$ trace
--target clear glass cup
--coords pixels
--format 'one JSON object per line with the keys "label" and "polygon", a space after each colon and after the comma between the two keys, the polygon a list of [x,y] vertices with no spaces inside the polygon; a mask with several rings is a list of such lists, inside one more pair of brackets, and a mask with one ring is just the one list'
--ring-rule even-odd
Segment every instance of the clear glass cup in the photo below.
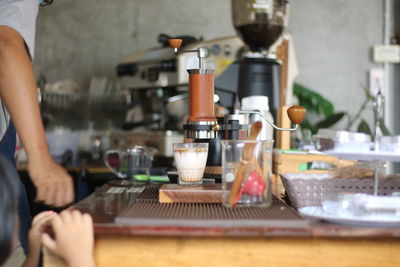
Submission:
{"label": "clear glass cup", "polygon": [[133,146],[133,147],[111,150],[106,151],[104,155],[104,162],[108,169],[109,169],[119,178],[134,179],[136,175],[148,175],[152,164],[154,154],[157,150],[155,148],[142,146]]}
{"label": "clear glass cup", "polygon": [[177,169],[178,175],[178,183],[181,185],[199,185],[203,183],[203,176],[206,165],[208,153],[208,143],[174,143],[173,146],[174,157]]}
{"label": "clear glass cup", "polygon": [[273,140],[261,141],[237,140],[222,140],[222,179],[223,201],[224,206],[231,207],[241,206],[252,207],[267,207],[271,205],[272,201],[271,181],[272,171],[272,160]]}

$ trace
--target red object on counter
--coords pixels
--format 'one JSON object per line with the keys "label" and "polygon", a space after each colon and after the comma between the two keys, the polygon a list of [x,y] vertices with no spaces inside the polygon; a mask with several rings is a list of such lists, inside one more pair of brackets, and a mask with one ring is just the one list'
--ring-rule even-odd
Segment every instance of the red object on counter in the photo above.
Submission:
{"label": "red object on counter", "polygon": [[247,179],[243,187],[244,194],[245,193],[254,196],[261,196],[264,191],[266,187],[266,185],[265,181],[263,181],[261,177],[258,173],[257,171],[252,171],[248,178]]}
{"label": "red object on counter", "polygon": [[252,171],[246,180],[245,184],[242,187],[233,205],[234,206],[236,206],[241,197],[244,193],[253,196],[261,196],[263,193],[266,187],[266,183],[265,182],[262,178],[257,171]]}

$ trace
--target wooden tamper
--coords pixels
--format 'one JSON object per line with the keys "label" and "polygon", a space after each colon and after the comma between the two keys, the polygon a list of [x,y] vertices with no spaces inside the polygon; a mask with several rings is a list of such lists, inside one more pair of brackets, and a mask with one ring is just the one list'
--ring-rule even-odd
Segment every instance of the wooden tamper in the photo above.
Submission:
{"label": "wooden tamper", "polygon": [[292,123],[297,124],[301,124],[301,123],[304,119],[306,114],[306,110],[304,107],[298,106],[297,105],[289,108],[287,111],[288,116]]}

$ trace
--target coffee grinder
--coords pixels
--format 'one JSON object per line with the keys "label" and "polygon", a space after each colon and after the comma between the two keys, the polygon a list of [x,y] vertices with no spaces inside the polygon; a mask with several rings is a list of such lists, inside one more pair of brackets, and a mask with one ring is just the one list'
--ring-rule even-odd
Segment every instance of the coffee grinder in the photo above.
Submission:
{"label": "coffee grinder", "polygon": [[241,111],[237,110],[232,114],[228,114],[223,117],[217,118],[214,113],[214,69],[206,68],[204,62],[207,52],[205,48],[199,48],[195,50],[190,50],[178,51],[182,43],[182,39],[170,39],[169,43],[176,53],[196,53],[198,58],[199,65],[199,69],[188,69],[189,77],[189,116],[187,121],[183,126],[186,142],[209,143],[208,155],[205,172],[204,174],[205,178],[215,178],[217,179],[221,177],[221,140],[232,140],[245,139],[247,136],[247,116],[250,114],[258,114],[268,123],[277,130],[292,131],[297,129],[298,124],[300,124],[305,115],[305,109],[297,106],[291,107],[288,111],[289,118],[296,126],[293,128],[280,128],[274,125],[272,121],[259,112],[255,111]]}
{"label": "coffee grinder", "polygon": [[269,105],[274,116],[279,106],[280,77],[281,67],[279,62],[272,56],[268,54],[268,49],[276,42],[283,32],[286,22],[287,4],[288,0],[232,0],[232,17],[234,26],[239,36],[251,51],[244,53],[244,57],[236,62],[238,65],[238,84],[237,93],[239,102],[245,97],[254,96],[267,96],[269,99]]}
{"label": "coffee grinder", "polygon": [[169,43],[176,53],[196,53],[199,64],[197,69],[188,69],[189,77],[189,117],[183,127],[185,138],[197,143],[209,143],[207,162],[205,172],[205,177],[210,178],[219,178],[221,174],[221,140],[225,138],[229,140],[243,138],[247,135],[243,124],[245,115],[238,114],[231,116],[216,118],[214,111],[214,70],[205,66],[204,58],[207,56],[207,50],[201,47],[195,50],[178,50],[182,43],[182,39],[170,39]]}

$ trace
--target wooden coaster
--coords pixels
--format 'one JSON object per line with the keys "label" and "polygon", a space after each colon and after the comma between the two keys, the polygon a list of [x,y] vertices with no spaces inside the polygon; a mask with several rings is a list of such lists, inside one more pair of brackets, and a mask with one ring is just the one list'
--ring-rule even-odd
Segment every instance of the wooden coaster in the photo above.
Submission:
{"label": "wooden coaster", "polygon": [[159,191],[159,202],[162,203],[222,203],[222,184],[207,184],[196,186],[184,186],[176,184],[164,184]]}

